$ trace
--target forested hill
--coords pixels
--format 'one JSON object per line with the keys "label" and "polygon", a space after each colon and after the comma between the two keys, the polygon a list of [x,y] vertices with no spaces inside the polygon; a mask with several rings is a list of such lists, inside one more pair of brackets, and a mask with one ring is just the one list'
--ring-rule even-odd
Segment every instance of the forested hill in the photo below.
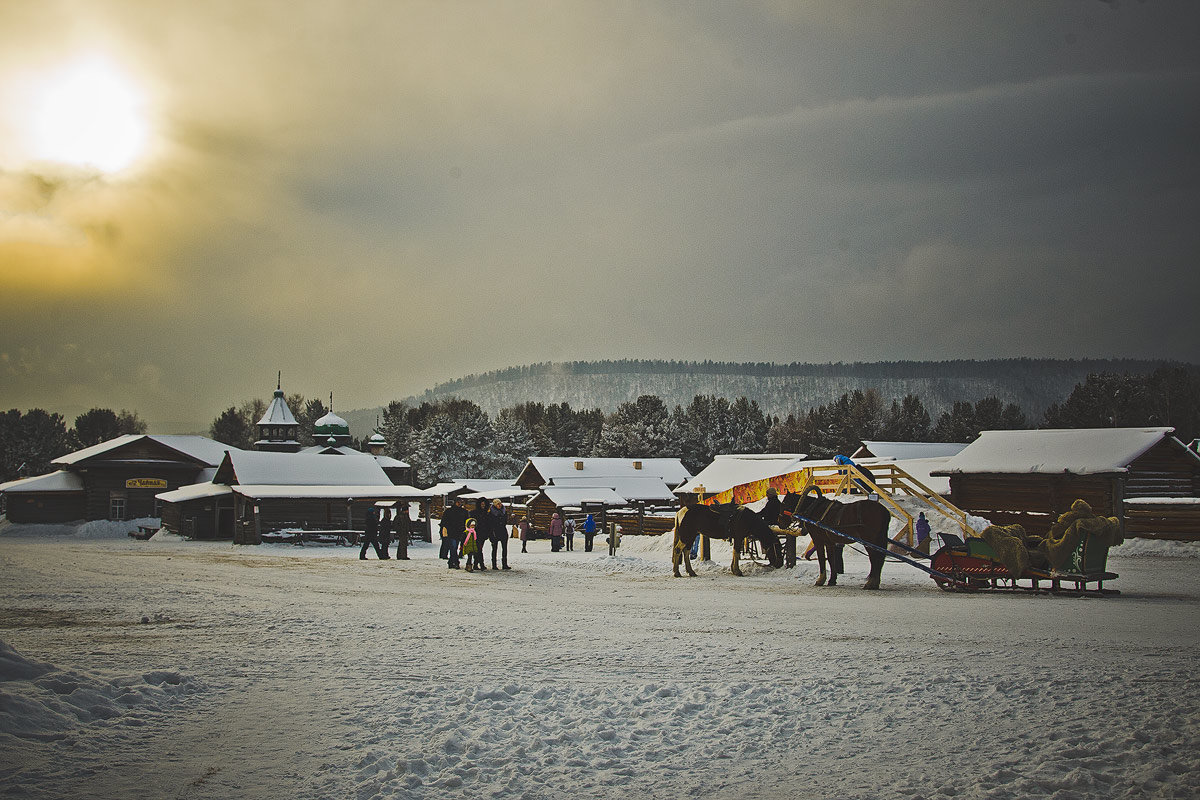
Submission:
{"label": "forested hill", "polygon": [[[757,402],[764,413],[785,417],[834,400],[850,390],[875,388],[886,402],[915,393],[934,417],[958,401],[975,401],[990,396],[1019,405],[1033,421],[1051,404],[1062,401],[1092,372],[1145,374],[1170,362],[1142,360],[1087,360],[1007,359],[1003,360],[907,361],[866,363],[792,364],[621,360],[615,361],[541,363],[471,375],[433,387],[422,395],[405,399],[411,405],[453,396],[473,401],[493,417],[498,410],[528,401],[569,404],[573,409],[599,408],[607,412],[646,393],[659,396],[670,406],[688,404],[697,395],[714,395],[732,400],[744,396]],[[364,410],[370,417],[370,428],[378,411]]]}

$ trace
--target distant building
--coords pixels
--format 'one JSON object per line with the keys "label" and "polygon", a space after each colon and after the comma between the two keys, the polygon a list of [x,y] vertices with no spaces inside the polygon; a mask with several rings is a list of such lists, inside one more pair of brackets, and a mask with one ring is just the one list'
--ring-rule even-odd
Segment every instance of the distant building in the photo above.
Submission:
{"label": "distant building", "polygon": [[129,434],[56,458],[52,464],[61,468],[59,472],[0,485],[6,500],[6,516],[10,521],[43,523],[102,519],[119,520],[160,516],[160,508],[156,494],[209,479],[228,451],[237,449],[205,437]]}
{"label": "distant building", "polygon": [[954,505],[998,524],[1022,524],[1028,532],[1042,534],[1077,499],[1085,500],[1096,514],[1120,518],[1128,535],[1200,539],[1200,457],[1172,435],[1173,427],[987,431],[932,474],[949,478]]}
{"label": "distant building", "polygon": [[373,456],[361,453],[343,454],[336,457],[313,453],[283,453],[231,451],[220,464],[211,481],[160,494],[163,526],[173,532],[196,538],[230,538],[241,544],[258,544],[263,532],[285,528],[312,530],[361,530],[367,508],[380,501],[426,500],[428,494],[409,485],[395,485]]}

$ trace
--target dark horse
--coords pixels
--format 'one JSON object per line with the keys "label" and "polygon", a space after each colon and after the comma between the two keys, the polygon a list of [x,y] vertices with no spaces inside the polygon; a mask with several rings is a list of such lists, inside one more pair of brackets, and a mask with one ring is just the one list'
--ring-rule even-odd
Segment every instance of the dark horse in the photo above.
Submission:
{"label": "dark horse", "polygon": [[729,504],[714,507],[701,504],[690,504],[681,509],[676,516],[672,560],[674,577],[681,577],[679,570],[681,558],[689,576],[696,576],[691,564],[691,548],[698,535],[727,540],[733,544],[732,574],[740,577],[739,556],[742,545],[748,538],[756,539],[761,545],[772,567],[782,567],[783,561],[777,537],[768,524],[754,511],[741,505]]}
{"label": "dark horse", "polygon": [[[825,498],[819,487],[810,484],[802,494],[788,493],[783,500],[781,517],[793,516],[806,518],[829,528],[857,537],[886,551],[889,544],[888,532],[891,515],[885,506],[877,500],[866,499],[843,503]],[[798,519],[794,521],[802,531],[810,536],[817,554],[820,567],[820,575],[815,585],[821,586],[826,584],[826,557],[830,562],[829,586],[835,585],[839,573],[843,572],[842,548],[850,540],[834,534],[822,527]],[[868,549],[871,570],[863,589],[879,589],[881,572],[886,556],[885,552]]]}

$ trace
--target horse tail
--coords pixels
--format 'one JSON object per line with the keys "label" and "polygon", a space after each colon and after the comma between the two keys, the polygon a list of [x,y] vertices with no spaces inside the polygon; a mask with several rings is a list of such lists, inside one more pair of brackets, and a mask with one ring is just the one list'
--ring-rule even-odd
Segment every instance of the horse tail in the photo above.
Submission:
{"label": "horse tail", "polygon": [[677,551],[681,551],[680,544],[680,532],[685,515],[688,509],[685,504],[675,515],[675,523],[672,530],[673,538],[673,550]]}

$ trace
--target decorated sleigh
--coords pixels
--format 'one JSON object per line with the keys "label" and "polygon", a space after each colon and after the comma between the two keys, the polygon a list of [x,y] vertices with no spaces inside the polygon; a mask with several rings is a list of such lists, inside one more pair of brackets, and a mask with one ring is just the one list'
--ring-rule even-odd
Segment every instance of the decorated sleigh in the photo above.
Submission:
{"label": "decorated sleigh", "polygon": [[1062,593],[1076,595],[1116,595],[1120,590],[1105,588],[1104,583],[1119,576],[1106,570],[1109,548],[1123,542],[1119,520],[1095,516],[1085,502],[1077,500],[1070,511],[1062,514],[1045,537],[1028,536],[1020,525],[988,527],[979,537],[968,537],[965,541],[943,534],[944,544],[931,558],[931,575],[940,588],[950,591],[994,591],[999,590]]}

